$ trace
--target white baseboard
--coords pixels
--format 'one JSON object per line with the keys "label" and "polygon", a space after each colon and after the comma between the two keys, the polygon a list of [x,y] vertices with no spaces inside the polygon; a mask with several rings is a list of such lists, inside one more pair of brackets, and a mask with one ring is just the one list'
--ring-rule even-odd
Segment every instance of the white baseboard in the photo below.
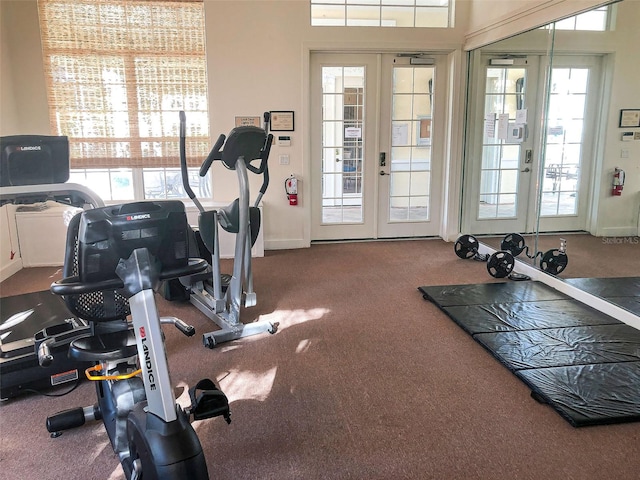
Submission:
{"label": "white baseboard", "polygon": [[265,250],[276,250],[295,249],[306,248],[310,247],[310,244],[302,239],[294,239],[272,240],[265,240]]}
{"label": "white baseboard", "polygon": [[2,266],[0,269],[0,281],[3,281],[10,277],[19,271],[23,268],[22,261],[19,257],[18,259],[7,264]]}
{"label": "white baseboard", "polygon": [[615,237],[636,236],[640,236],[639,228],[636,226],[625,226],[623,227],[612,227],[604,228],[598,231],[598,236],[607,237]]}

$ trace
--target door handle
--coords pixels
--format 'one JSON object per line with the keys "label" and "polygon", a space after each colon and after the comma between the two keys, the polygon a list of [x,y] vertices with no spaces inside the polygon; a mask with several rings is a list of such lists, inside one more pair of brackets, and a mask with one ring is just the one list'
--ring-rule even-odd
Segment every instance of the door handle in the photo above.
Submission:
{"label": "door handle", "polygon": [[528,167],[520,171],[525,173],[530,172],[530,168]]}
{"label": "door handle", "polygon": [[380,170],[379,175],[383,176],[388,175],[385,171],[381,171]]}

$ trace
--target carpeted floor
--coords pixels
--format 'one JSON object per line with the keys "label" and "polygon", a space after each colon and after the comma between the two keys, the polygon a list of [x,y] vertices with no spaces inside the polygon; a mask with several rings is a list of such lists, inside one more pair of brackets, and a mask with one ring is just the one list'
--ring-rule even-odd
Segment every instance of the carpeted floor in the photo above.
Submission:
{"label": "carpeted floor", "polygon": [[[638,478],[640,423],[574,429],[552,409],[531,399],[529,389],[431,303],[423,300],[417,286],[493,282],[482,263],[461,260],[453,253],[453,244],[435,240],[314,245],[308,249],[268,252],[253,263],[259,305],[242,313],[245,322],[262,315],[280,323],[278,334],[250,337],[209,350],[203,347],[198,336],[188,338],[169,328],[165,329],[172,380],[179,390],[207,376],[217,381],[230,399],[233,422],[228,426],[219,418],[195,423],[213,479],[532,479],[629,480]],[[93,386],[87,382],[65,397],[24,396],[0,404],[0,471],[4,479],[122,479],[122,473],[100,424],[88,425],[51,440],[44,426],[45,417],[60,410],[94,403]],[[600,253],[578,252],[578,235],[569,239],[570,262],[563,277],[636,275],[640,268],[639,245],[626,245],[625,261],[615,267],[601,259],[617,247],[593,240]],[[0,285],[0,295],[5,296],[45,289],[60,275],[56,268],[25,269]],[[203,333],[214,327],[193,306],[159,301],[160,314],[178,316]]]}

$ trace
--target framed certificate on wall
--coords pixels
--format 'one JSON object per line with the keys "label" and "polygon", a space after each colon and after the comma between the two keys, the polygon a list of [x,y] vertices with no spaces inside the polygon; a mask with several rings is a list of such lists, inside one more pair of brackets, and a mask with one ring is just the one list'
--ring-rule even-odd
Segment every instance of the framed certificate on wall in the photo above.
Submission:
{"label": "framed certificate on wall", "polygon": [[273,131],[294,131],[294,111],[270,111],[270,129]]}
{"label": "framed certificate on wall", "polygon": [[629,128],[640,127],[640,109],[622,109],[620,115],[620,119],[619,128]]}

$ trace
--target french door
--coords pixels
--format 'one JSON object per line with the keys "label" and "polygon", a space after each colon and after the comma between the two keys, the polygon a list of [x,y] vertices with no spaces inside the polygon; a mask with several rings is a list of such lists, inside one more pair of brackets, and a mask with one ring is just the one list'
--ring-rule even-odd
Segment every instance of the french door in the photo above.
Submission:
{"label": "french door", "polygon": [[590,197],[591,163],[595,134],[595,106],[600,86],[599,57],[555,56],[550,69],[546,57],[478,55],[471,62],[472,79],[469,112],[467,154],[464,197],[463,231],[476,234],[489,234],[582,230],[586,228]]}
{"label": "french door", "polygon": [[444,91],[446,85],[445,68],[440,67],[441,59],[436,56],[412,62],[409,55],[385,54],[339,54],[313,53],[311,60],[311,128],[312,240],[366,239],[431,236],[439,234],[441,213],[443,145]]}

